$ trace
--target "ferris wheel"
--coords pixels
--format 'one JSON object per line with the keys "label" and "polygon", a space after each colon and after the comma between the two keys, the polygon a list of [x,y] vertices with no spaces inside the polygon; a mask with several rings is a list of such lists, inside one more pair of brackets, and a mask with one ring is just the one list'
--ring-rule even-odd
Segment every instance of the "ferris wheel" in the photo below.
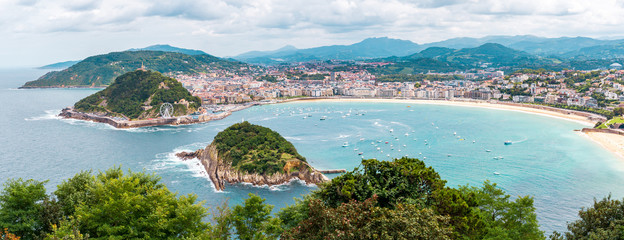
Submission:
{"label": "ferris wheel", "polygon": [[162,118],[168,118],[172,117],[172,116],[174,112],[174,108],[172,104],[168,103],[163,103],[160,107],[160,114]]}

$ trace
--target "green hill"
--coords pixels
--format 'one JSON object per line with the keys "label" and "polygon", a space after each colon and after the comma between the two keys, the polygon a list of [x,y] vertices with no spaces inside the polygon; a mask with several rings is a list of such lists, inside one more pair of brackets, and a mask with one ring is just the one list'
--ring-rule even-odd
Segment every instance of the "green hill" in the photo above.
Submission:
{"label": "green hill", "polygon": [[[116,78],[114,82],[105,89],[89,96],[77,102],[74,107],[77,111],[110,116],[122,117],[124,116],[133,119],[141,119],[158,117],[161,104],[166,102],[174,104],[174,116],[186,115],[195,111],[201,106],[201,99],[190,94],[177,80],[165,76],[157,72],[151,71],[136,70],[136,71],[126,73]],[[189,104],[183,104],[182,98]]]}
{"label": "green hill", "polygon": [[212,144],[215,145],[220,159],[226,163],[230,163],[233,168],[240,171],[248,173],[255,173],[263,175],[270,175],[274,173],[284,173],[292,170],[301,171],[301,168],[308,168],[305,158],[298,153],[293,145],[278,133],[268,128],[252,124],[245,122],[234,124],[216,135]]}
{"label": "green hill", "polygon": [[125,51],[123,52],[114,52],[106,54],[94,56],[87,58],[62,71],[54,71],[47,73],[36,80],[28,82],[23,86],[24,88],[51,87],[100,87],[110,85],[115,78],[123,74],[137,69],[143,66],[147,69],[167,74],[170,73],[184,73],[205,72],[209,69],[238,69],[242,66],[247,66],[243,63],[224,60],[207,54],[197,55],[189,55],[181,53],[157,51]]}

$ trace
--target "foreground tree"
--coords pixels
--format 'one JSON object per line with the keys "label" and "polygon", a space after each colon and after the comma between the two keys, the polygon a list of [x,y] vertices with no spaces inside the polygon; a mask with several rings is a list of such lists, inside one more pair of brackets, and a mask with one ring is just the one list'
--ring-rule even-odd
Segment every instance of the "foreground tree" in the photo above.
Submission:
{"label": "foreground tree", "polygon": [[266,200],[254,194],[249,193],[249,198],[246,199],[242,205],[238,205],[231,209],[223,208],[218,209],[221,213],[214,219],[217,223],[212,236],[221,239],[230,239],[232,231],[240,239],[246,240],[259,239],[277,239],[282,231],[280,220],[271,216],[271,211],[273,206],[263,203]]}
{"label": "foreground tree", "polygon": [[282,237],[286,239],[295,239],[299,238],[318,239],[323,235],[331,239],[544,239],[543,234],[538,228],[533,201],[531,197],[520,197],[514,201],[494,184],[486,182],[482,188],[464,187],[457,189],[446,187],[445,183],[433,169],[417,159],[403,158],[389,162],[374,160],[362,160],[363,170],[358,169],[344,174],[323,185],[315,192],[278,213],[285,231]]}
{"label": "foreground tree", "polygon": [[419,209],[414,205],[409,205],[398,204],[392,209],[378,207],[377,197],[373,196],[363,202],[353,200],[348,203],[344,203],[336,208],[329,207],[317,199],[310,200],[307,211],[309,216],[295,227],[283,233],[282,239],[451,239],[452,231],[448,224],[448,218],[438,215],[431,209]]}
{"label": "foreground tree", "polygon": [[46,228],[46,224],[41,217],[43,209],[40,203],[48,198],[44,185],[47,182],[43,182],[32,180],[25,180],[19,179],[10,179],[4,184],[4,188],[0,194],[0,229],[6,229],[12,233],[25,239],[34,239],[41,235]]}
{"label": "foreground tree", "polygon": [[[195,203],[197,197],[193,195],[180,196],[179,198],[159,182],[160,178],[150,174],[130,172],[126,174],[119,168],[114,168],[98,174],[95,178],[90,178],[94,182],[86,184],[85,195],[74,192],[73,196],[85,196],[75,198],[78,202],[69,201],[62,207],[66,209],[75,205],[75,211],[74,215],[81,233],[85,233],[95,239],[106,239],[113,238],[124,239],[143,238],[172,239],[198,235],[210,229],[209,225],[201,221],[207,215],[206,210],[199,203]],[[81,173],[76,178],[85,178]],[[77,179],[71,179],[67,182],[71,182]]]}
{"label": "foreground tree", "polygon": [[624,201],[611,199],[610,195],[599,201],[594,199],[593,207],[581,209],[579,212],[580,219],[568,224],[568,232],[563,233],[563,234],[555,232],[551,237],[551,239],[592,239],[611,239],[613,240],[624,239]]}

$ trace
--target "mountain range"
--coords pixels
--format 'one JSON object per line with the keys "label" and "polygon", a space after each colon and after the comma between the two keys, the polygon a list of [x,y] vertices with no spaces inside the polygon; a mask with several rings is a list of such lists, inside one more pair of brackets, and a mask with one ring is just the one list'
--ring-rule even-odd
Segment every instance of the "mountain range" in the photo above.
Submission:
{"label": "mountain range", "polygon": [[332,59],[349,60],[360,60],[390,57],[394,56],[401,57],[419,53],[424,50],[430,51],[445,51],[440,48],[454,49],[475,48],[488,43],[496,43],[506,47],[540,57],[551,57],[567,59],[574,58],[590,59],[619,58],[624,55],[624,39],[614,40],[602,40],[584,37],[568,37],[552,38],[538,37],[530,35],[521,35],[517,36],[489,36],[481,38],[456,38],[424,44],[418,44],[411,41],[384,37],[378,38],[369,38],[357,43],[349,45],[336,45],[302,49],[298,49],[292,46],[288,46],[272,51],[254,51],[241,54],[232,58],[252,64],[275,64],[285,62],[300,62],[314,60],[328,60]]}

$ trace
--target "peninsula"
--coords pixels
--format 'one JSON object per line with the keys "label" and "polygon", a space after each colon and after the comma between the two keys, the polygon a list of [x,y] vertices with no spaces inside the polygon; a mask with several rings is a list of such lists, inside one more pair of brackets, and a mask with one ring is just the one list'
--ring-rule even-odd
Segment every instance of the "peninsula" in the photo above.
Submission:
{"label": "peninsula", "polygon": [[304,157],[299,154],[293,145],[276,132],[268,128],[243,122],[232,125],[216,135],[212,143],[204,149],[200,149],[194,152],[183,152],[176,154],[179,158],[186,159],[198,158],[206,170],[216,189],[220,191],[225,188],[225,183],[250,183],[256,186],[261,185],[278,185],[297,179],[301,180],[308,184],[318,184],[329,180],[326,176],[309,165]]}
{"label": "peninsula", "polygon": [[[77,102],[74,106],[64,109],[59,116],[63,117],[107,123],[117,127],[137,127],[153,125],[193,123],[200,120],[188,116],[198,110],[201,105],[201,99],[192,95],[175,79],[164,76],[158,72],[141,70],[137,70],[118,76],[110,86]],[[163,104],[170,106],[167,116],[161,116]]]}

